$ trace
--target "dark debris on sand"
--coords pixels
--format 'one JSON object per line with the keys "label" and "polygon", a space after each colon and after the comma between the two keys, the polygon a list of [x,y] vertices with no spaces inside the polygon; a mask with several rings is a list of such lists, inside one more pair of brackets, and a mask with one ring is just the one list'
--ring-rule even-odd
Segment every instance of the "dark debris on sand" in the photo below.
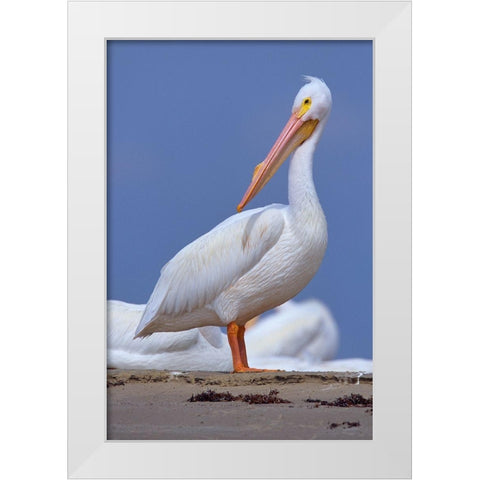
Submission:
{"label": "dark debris on sand", "polygon": [[360,426],[360,422],[356,421],[357,422],[352,422],[349,421],[345,422],[340,423],[342,424],[333,423],[329,424],[329,428],[332,429],[334,429],[340,426],[344,426],[344,428],[349,428],[356,427]]}
{"label": "dark debris on sand", "polygon": [[369,407],[373,408],[373,397],[367,399],[359,394],[350,394],[352,395],[340,397],[332,401],[328,401],[317,399],[312,399],[310,398],[304,401],[310,403],[315,403],[319,405],[341,407]]}
{"label": "dark debris on sand", "polygon": [[278,390],[271,390],[267,395],[257,394],[241,394],[237,396],[232,395],[230,392],[216,392],[210,389],[208,390],[196,395],[192,395],[188,402],[221,402],[242,401],[251,404],[267,404],[292,403],[289,401],[278,397]]}
{"label": "dark debris on sand", "polygon": [[270,390],[269,394],[265,395],[257,394],[253,394],[239,395],[242,397],[242,401],[246,402],[250,404],[269,404],[276,403],[274,404],[283,403],[291,403],[290,401],[278,397],[278,390]]}

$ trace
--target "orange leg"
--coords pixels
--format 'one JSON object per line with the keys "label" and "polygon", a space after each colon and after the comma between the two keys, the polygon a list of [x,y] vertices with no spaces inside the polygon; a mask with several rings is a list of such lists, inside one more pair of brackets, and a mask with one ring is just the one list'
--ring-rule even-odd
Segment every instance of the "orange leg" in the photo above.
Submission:
{"label": "orange leg", "polygon": [[232,354],[234,372],[260,372],[269,371],[269,370],[250,368],[248,364],[246,349],[244,340],[245,326],[239,326],[234,322],[232,322],[227,325],[227,335]]}
{"label": "orange leg", "polygon": [[237,335],[240,354],[241,359],[244,366],[249,367],[248,362],[245,343],[244,338],[245,330],[245,326],[239,326]]}
{"label": "orange leg", "polygon": [[229,343],[231,349],[233,364],[234,372],[238,372],[243,371],[244,366],[241,357],[238,339],[238,330],[239,328],[237,324],[232,322],[227,325],[227,335]]}

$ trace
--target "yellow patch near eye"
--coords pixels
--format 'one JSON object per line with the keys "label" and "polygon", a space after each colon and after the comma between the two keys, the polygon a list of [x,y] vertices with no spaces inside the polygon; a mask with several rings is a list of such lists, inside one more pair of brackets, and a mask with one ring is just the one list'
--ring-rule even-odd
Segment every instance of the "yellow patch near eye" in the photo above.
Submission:
{"label": "yellow patch near eye", "polygon": [[301,106],[299,110],[296,115],[297,115],[298,118],[300,118],[310,109],[312,101],[311,102],[311,97],[306,97],[302,102]]}

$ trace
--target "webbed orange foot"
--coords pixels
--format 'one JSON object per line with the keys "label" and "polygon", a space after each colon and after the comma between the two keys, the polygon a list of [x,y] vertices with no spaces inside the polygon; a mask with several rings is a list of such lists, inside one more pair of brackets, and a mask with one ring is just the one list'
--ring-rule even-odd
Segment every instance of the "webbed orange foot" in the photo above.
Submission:
{"label": "webbed orange foot", "polygon": [[265,369],[261,369],[249,367],[246,367],[242,365],[241,366],[237,366],[232,373],[236,373],[253,372],[277,372],[280,370]]}
{"label": "webbed orange foot", "polygon": [[237,325],[235,322],[230,322],[227,327],[227,335],[232,354],[233,365],[234,369],[233,373],[256,372],[270,372],[277,371],[279,370],[259,369],[249,367],[244,339],[245,327]]}

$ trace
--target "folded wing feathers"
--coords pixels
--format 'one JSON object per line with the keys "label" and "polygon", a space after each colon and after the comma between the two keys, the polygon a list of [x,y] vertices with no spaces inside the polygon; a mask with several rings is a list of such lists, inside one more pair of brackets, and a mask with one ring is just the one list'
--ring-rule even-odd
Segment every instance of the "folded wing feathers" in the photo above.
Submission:
{"label": "folded wing feathers", "polygon": [[283,214],[279,208],[266,208],[244,212],[236,218],[232,217],[184,248],[163,267],[160,277],[147,305],[143,316],[137,328],[136,334],[140,333],[150,322],[160,315],[177,316],[209,304],[223,291],[228,288],[255,265],[278,240],[283,230],[284,224]]}

